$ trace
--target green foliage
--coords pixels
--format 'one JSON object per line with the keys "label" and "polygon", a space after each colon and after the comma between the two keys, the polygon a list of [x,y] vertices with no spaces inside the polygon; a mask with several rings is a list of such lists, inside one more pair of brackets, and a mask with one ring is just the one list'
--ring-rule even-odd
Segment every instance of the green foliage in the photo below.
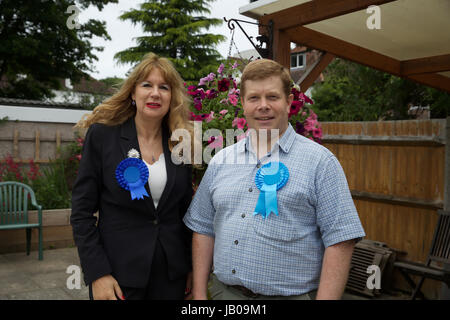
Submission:
{"label": "green foliage", "polygon": [[59,152],[59,157],[50,161],[49,165],[40,167],[31,160],[28,166],[24,167],[20,164],[15,162],[11,156],[7,156],[4,162],[0,163],[0,181],[18,181],[27,184],[34,190],[38,204],[42,205],[44,209],[50,209],[69,208],[71,205],[71,195],[72,187],[76,177],[81,157],[81,151],[83,140],[78,137],[75,141],[62,148]]}
{"label": "green foliage", "polygon": [[91,70],[90,66],[94,60],[98,60],[93,50],[101,51],[102,47],[93,47],[88,41],[94,36],[110,39],[106,31],[105,23],[98,20],[92,20],[80,25],[79,29],[68,29],[67,24],[67,19],[74,14],[66,12],[68,7],[75,4],[82,10],[94,4],[100,11],[106,3],[117,3],[119,0],[81,0],[77,1],[63,0],[54,1],[2,0],[0,14],[0,79],[5,76],[8,80],[9,86],[0,88],[0,96],[29,99],[41,99],[45,97],[52,97],[51,89],[60,89],[59,79],[69,78],[74,82],[79,81],[85,71]]}
{"label": "green foliage", "polygon": [[199,79],[203,75],[213,71],[222,57],[214,47],[226,38],[222,35],[216,35],[202,31],[223,23],[220,19],[207,18],[201,14],[210,14],[207,4],[215,0],[147,0],[137,9],[131,10],[123,14],[120,19],[129,20],[134,24],[141,24],[144,32],[149,34],[137,38],[138,46],[116,53],[115,58],[121,63],[139,63],[145,54],[152,52],[170,59],[185,80]]}
{"label": "green foliage", "polygon": [[122,84],[124,81],[124,79],[116,77],[110,77],[103,79],[99,80],[109,87],[116,89],[119,89]]}
{"label": "green foliage", "polygon": [[339,59],[335,59],[324,72],[325,81],[315,86],[312,92],[312,97],[315,103],[314,109],[321,121],[376,121],[381,119],[388,120],[396,120],[409,119],[408,110],[410,105],[430,106],[431,118],[450,116],[450,94],[421,85],[414,82],[385,73],[362,65]]}

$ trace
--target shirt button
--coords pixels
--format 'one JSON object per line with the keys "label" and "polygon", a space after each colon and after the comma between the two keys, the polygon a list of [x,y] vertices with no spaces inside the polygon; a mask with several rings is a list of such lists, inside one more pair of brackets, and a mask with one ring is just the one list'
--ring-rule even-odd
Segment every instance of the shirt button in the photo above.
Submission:
{"label": "shirt button", "polygon": [[153,219],[153,224],[156,225],[158,224],[158,220],[156,218],[154,221]]}
{"label": "shirt button", "polygon": [[246,218],[244,217],[247,215],[243,214],[241,216],[242,218]]}
{"label": "shirt button", "polygon": [[250,192],[252,192],[252,188],[250,186],[249,191]]}
{"label": "shirt button", "polygon": [[256,167],[259,168],[261,167],[261,164],[259,162]]}
{"label": "shirt button", "polygon": [[237,245],[239,243],[238,240],[236,240],[233,242]]}
{"label": "shirt button", "polygon": [[236,272],[235,268],[234,270],[233,268],[231,272],[233,273],[231,274],[233,274],[237,273]]}

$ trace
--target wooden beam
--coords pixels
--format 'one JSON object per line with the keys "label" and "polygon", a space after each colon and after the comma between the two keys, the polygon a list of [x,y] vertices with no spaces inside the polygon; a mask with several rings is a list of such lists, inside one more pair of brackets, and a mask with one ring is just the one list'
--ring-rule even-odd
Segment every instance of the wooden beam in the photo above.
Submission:
{"label": "wooden beam", "polygon": [[334,55],[327,52],[320,57],[305,73],[300,79],[297,83],[298,83],[302,92],[306,92],[306,91],[314,82],[320,75],[327,66],[332,62],[335,57]]}
{"label": "wooden beam", "polygon": [[274,23],[274,27],[283,30],[289,28],[300,26],[328,19],[365,9],[371,5],[380,5],[395,1],[397,0],[314,0],[267,15],[261,16],[259,20],[260,24],[268,24],[271,19]]}
{"label": "wooden beam", "polygon": [[281,64],[289,70],[290,70],[290,40],[287,34],[279,29],[275,29],[273,32],[273,53],[272,55],[273,59]]}
{"label": "wooden beam", "polygon": [[450,71],[450,54],[444,55],[414,59],[403,61],[401,63],[401,73],[406,76],[408,75],[429,73],[433,73],[446,71]]}
{"label": "wooden beam", "polygon": [[400,77],[404,77],[423,84],[445,91],[450,92],[450,78],[437,74],[428,73],[420,74],[406,75],[402,74],[402,62],[392,58],[344,41],[304,27],[297,27],[285,30],[285,32],[291,40],[293,42],[315,49],[331,53],[336,56],[392,74]]}
{"label": "wooden beam", "polygon": [[426,74],[421,74],[406,76],[406,78],[410,79],[417,82],[442,90],[450,93],[450,78],[442,75],[429,73],[424,73]]}
{"label": "wooden beam", "polygon": [[285,31],[293,43],[294,42],[312,48],[327,52],[343,58],[352,61],[378,69],[385,72],[400,76],[401,72],[401,66],[399,61],[389,57],[335,38],[301,26],[294,28],[288,29]]}

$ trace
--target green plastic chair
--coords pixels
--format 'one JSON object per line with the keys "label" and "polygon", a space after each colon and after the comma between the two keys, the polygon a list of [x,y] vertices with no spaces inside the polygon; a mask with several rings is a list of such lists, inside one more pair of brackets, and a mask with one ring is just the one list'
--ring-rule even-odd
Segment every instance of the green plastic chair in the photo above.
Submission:
{"label": "green plastic chair", "polygon": [[[42,206],[37,204],[34,192],[30,186],[19,182],[12,181],[0,182],[0,230],[26,228],[27,251],[27,255],[30,255],[31,239],[31,228],[38,228],[38,240],[39,260],[43,260],[42,222]],[[38,223],[29,223],[28,208],[29,200],[31,201],[31,205],[38,210]]]}

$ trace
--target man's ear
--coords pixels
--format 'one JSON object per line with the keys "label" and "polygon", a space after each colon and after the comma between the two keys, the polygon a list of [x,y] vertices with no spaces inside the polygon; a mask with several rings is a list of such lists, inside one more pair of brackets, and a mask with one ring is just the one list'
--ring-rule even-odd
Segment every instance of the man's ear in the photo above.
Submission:
{"label": "man's ear", "polygon": [[287,98],[288,105],[287,107],[288,113],[290,112],[290,108],[292,103],[294,99],[294,95],[292,94],[290,94]]}

